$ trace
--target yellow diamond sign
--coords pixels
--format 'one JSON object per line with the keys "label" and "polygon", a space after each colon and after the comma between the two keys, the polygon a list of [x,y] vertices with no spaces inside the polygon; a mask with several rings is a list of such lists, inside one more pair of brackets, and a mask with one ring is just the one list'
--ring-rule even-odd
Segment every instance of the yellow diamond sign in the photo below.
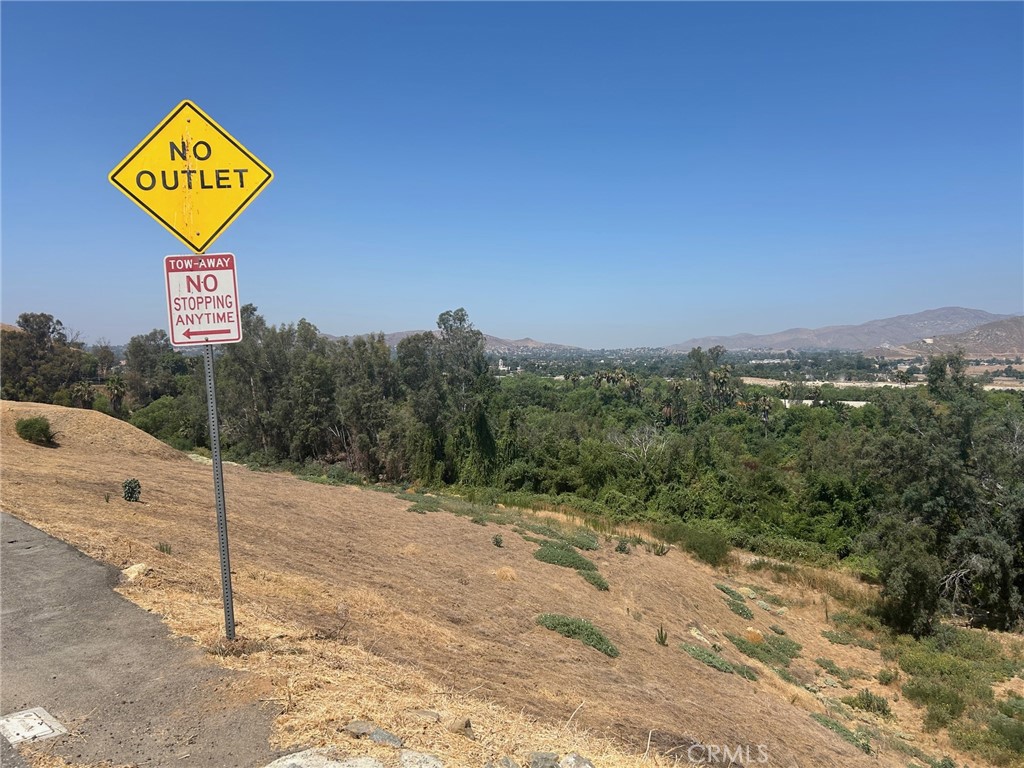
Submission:
{"label": "yellow diamond sign", "polygon": [[193,103],[187,100],[181,102],[109,175],[110,181],[195,252],[202,253],[273,179],[273,172]]}

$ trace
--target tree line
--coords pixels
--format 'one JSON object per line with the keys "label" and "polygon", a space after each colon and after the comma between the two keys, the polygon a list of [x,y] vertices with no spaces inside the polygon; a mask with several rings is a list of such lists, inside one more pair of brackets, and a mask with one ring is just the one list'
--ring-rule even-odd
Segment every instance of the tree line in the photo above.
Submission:
{"label": "tree line", "polygon": [[[762,554],[824,562],[845,561],[883,584],[885,619],[900,631],[927,635],[940,611],[952,611],[976,625],[1005,629],[1021,628],[1024,587],[1024,394],[984,391],[968,377],[962,353],[933,356],[925,367],[927,387],[871,389],[863,409],[816,397],[810,407],[789,400],[799,381],[773,389],[743,385],[720,348],[690,350],[680,375],[671,378],[618,368],[554,378],[527,374],[497,378],[485,352],[483,338],[462,308],[439,315],[436,332],[407,336],[391,351],[381,334],[330,341],[309,322],[269,326],[253,305],[242,309],[243,341],[218,348],[215,364],[224,454],[253,465],[315,471],[340,479],[471,490],[476,496],[513,503],[558,505],[620,521],[685,522]],[[22,315],[19,332],[2,333],[2,397],[101,408],[184,450],[207,445],[207,426],[201,361],[175,350],[160,329],[130,339],[122,368],[68,340],[60,322],[47,315]],[[103,370],[90,403],[78,384]]]}

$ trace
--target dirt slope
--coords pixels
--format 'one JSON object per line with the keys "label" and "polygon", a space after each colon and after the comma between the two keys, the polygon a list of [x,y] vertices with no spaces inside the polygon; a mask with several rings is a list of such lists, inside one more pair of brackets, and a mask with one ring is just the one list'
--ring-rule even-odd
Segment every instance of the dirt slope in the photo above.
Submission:
{"label": "dirt slope", "polygon": [[[869,757],[813,721],[809,713],[827,711],[819,699],[737,652],[722,634],[777,624],[804,648],[790,670],[805,682],[815,679],[817,656],[873,672],[882,666],[877,652],[831,644],[821,636],[825,611],[820,596],[808,590],[762,582],[789,607],[782,617],[755,607],[753,621],[732,614],[714,583],[762,586],[756,573],[716,571],[675,550],[660,558],[639,548],[628,556],[614,553],[614,541],[589,554],[612,587],[601,593],[572,571],[534,560],[535,546],[504,526],[482,526],[446,513],[416,514],[406,502],[381,492],[326,486],[227,464],[225,474],[238,629],[248,655],[225,655],[223,663],[265,675],[279,693],[275,746],[336,745],[349,754],[376,754],[373,747],[349,740],[337,727],[363,716],[402,735],[411,748],[435,751],[456,765],[478,765],[506,754],[522,761],[530,749],[578,750],[603,767],[649,764],[669,765],[692,744],[765,747],[772,766],[906,766],[907,756],[884,748]],[[132,600],[161,614],[173,631],[217,649],[222,619],[211,468],[101,413],[5,401],[0,404],[3,509],[119,568],[145,561],[151,572],[122,592]],[[622,652],[616,660],[536,625],[535,617],[547,611],[591,619]],[[722,646],[722,656],[760,671],[756,682],[716,671],[679,650],[679,642],[698,644],[693,629]],[[59,448],[34,447],[15,436],[16,419],[44,414],[58,433]],[[419,708],[472,718],[475,742],[408,715]],[[904,702],[893,703],[901,732],[918,734],[918,746],[933,755],[955,752],[919,734],[920,716]],[[142,504],[122,501],[121,482],[130,476],[142,481]],[[659,624],[669,633],[667,648],[654,642]],[[857,686],[892,694],[870,679]],[[502,549],[491,543],[495,533],[504,535]]]}

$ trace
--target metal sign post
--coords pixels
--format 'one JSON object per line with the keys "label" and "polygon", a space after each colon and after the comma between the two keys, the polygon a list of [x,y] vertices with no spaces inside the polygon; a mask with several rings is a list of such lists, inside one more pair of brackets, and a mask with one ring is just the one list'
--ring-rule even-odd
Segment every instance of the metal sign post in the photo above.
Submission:
{"label": "metal sign post", "polygon": [[211,451],[213,466],[216,513],[226,636],[229,641],[235,639],[235,628],[224,487],[214,375],[213,345],[240,341],[242,336],[235,256],[229,253],[217,254],[197,254],[165,257],[164,266],[171,343],[175,346],[202,345]]}
{"label": "metal sign post", "polygon": [[226,638],[235,640],[235,628],[225,500],[214,377],[213,345],[238,342],[242,337],[234,254],[204,254],[210,245],[273,179],[273,172],[193,102],[181,101],[108,176],[109,181],[195,252],[187,256],[167,256],[164,262],[171,344],[175,346],[203,345],[203,353],[213,471]]}
{"label": "metal sign post", "polygon": [[233,609],[233,598],[227,528],[227,523],[222,464],[220,450],[218,418],[215,391],[213,357],[213,345],[206,343],[203,347],[203,354],[214,481],[223,602],[225,621],[225,633],[228,640],[235,640],[235,625]]}

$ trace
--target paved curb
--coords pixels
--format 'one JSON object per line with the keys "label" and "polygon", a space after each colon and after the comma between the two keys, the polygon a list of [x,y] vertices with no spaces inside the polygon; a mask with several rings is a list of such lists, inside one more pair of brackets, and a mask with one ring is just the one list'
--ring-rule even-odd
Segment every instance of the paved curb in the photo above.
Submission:
{"label": "paved curb", "polygon": [[[0,715],[42,706],[71,732],[39,743],[71,761],[137,764],[153,768],[160,766],[222,767],[263,765],[278,756],[267,744],[274,712],[231,692],[249,678],[218,666],[190,642],[171,636],[158,617],[141,609],[111,590],[120,572],[90,558],[66,544],[5,513],[0,513],[0,623],[3,633],[0,645]],[[12,763],[4,749],[3,766]]]}

